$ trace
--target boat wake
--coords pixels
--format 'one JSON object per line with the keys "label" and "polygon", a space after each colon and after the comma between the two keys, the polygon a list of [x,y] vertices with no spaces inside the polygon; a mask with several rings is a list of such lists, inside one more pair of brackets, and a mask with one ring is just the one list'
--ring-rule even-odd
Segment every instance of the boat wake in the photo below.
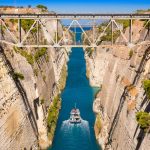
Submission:
{"label": "boat wake", "polygon": [[70,123],[70,122],[69,118],[68,120],[63,121],[61,128],[61,130],[70,130],[70,132],[73,128],[77,128],[80,129],[85,132],[90,133],[89,126],[89,125],[88,121],[81,119],[81,123],[75,124]]}
{"label": "boat wake", "polygon": [[84,146],[84,149],[89,149],[90,143],[91,143],[90,134],[89,124],[88,121],[81,119],[81,123],[75,124],[70,123],[70,121],[68,120],[63,121],[62,125],[61,126],[61,133],[63,133],[60,138],[66,139],[66,141],[67,142],[63,143],[63,148],[68,150],[71,145],[71,149],[77,148],[77,145],[79,146],[78,143],[82,141],[81,147],[78,147],[80,149],[82,149],[82,146]]}

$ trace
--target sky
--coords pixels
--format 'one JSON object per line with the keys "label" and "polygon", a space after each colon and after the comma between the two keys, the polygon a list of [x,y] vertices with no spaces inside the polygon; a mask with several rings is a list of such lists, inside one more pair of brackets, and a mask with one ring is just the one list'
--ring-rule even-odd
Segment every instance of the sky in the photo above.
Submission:
{"label": "sky", "polygon": [[150,0],[81,0],[83,1],[79,0],[0,0],[0,5],[4,5],[21,6],[26,6],[30,5],[33,7],[34,7],[39,4],[42,4],[47,6],[50,11],[54,11],[58,13],[120,13],[131,13],[137,10],[138,9],[146,9],[150,8]]}

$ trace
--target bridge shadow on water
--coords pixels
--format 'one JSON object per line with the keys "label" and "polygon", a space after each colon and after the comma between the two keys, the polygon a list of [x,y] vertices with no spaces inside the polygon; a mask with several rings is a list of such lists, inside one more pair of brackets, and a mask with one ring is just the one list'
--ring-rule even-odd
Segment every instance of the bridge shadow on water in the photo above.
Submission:
{"label": "bridge shadow on water", "polygon": [[[86,77],[86,66],[84,57],[84,53],[82,48],[72,48],[72,52],[70,55],[70,60],[68,63],[68,74],[66,86],[64,90],[61,95],[62,99],[62,108],[60,111],[60,113],[57,125],[53,143],[51,148],[48,149],[53,150],[99,150],[100,148],[97,143],[95,137],[94,130],[95,114],[94,114],[92,109],[94,96],[98,89],[99,88],[93,88],[89,85],[89,81]],[[82,123],[77,125],[70,124],[68,120],[70,116],[70,112],[73,107],[74,107],[75,103],[80,110],[81,115],[82,119]],[[81,33],[78,32],[77,37],[76,35],[76,40],[81,40]]]}

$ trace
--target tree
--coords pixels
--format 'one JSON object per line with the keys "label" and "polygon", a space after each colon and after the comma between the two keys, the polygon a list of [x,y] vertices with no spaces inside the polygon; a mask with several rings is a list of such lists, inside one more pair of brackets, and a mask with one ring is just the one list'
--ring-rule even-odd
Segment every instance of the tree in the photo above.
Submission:
{"label": "tree", "polygon": [[144,80],[143,82],[143,86],[145,91],[148,98],[150,99],[150,80]]}
{"label": "tree", "polygon": [[38,8],[42,10],[43,11],[47,11],[49,9],[45,6],[40,4],[36,6]]}
{"label": "tree", "polygon": [[136,119],[138,123],[142,129],[148,129],[150,126],[150,114],[149,113],[140,111],[141,112],[137,112],[136,117]]}

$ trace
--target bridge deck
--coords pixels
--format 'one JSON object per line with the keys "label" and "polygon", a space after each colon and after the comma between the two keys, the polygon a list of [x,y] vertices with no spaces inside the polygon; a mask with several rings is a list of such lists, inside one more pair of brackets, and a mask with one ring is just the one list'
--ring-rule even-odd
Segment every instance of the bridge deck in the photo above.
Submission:
{"label": "bridge deck", "polygon": [[39,18],[43,18],[60,19],[76,19],[74,18],[81,19],[109,19],[113,18],[116,19],[150,19],[150,14],[98,14],[100,13],[94,14],[90,13],[82,14],[78,13],[80,14],[75,14],[71,13],[67,14],[54,14],[50,13],[48,14],[0,14],[0,18],[22,18],[26,19]]}

